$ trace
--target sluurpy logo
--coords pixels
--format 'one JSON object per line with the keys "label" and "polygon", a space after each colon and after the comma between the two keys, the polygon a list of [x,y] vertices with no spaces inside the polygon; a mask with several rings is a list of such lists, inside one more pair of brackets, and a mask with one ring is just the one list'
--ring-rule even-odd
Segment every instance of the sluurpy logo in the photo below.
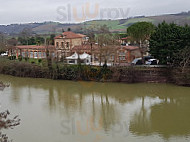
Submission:
{"label": "sluurpy logo", "polygon": [[[103,133],[102,133],[104,129],[103,117],[101,117],[97,120],[95,121],[94,117],[90,117],[90,118],[83,121],[76,120],[76,118],[72,118],[71,120],[63,120],[61,123],[62,128],[61,133],[64,135],[73,135],[88,136],[93,134],[96,136],[91,138],[94,139],[91,141],[96,142],[101,141],[107,138],[106,137]],[[129,129],[128,126],[127,122],[117,122],[119,123],[115,123],[110,129],[110,135],[113,137],[117,136],[117,135],[125,137],[128,136]]]}
{"label": "sluurpy logo", "polygon": [[68,4],[64,6],[59,6],[57,9],[57,15],[58,13],[57,19],[58,21],[67,22],[82,22],[87,20],[100,19],[123,19],[127,18],[129,14],[130,8],[107,8],[101,7],[101,4],[95,3],[96,4],[91,4],[88,2],[80,6],[74,6],[70,4]]}

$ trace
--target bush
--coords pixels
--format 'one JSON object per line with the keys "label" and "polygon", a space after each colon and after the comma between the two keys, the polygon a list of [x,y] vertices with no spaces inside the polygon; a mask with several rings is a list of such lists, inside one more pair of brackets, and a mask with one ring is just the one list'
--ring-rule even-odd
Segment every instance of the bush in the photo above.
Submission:
{"label": "bush", "polygon": [[16,56],[9,56],[9,58],[8,56],[9,60],[15,60],[16,58]]}
{"label": "bush", "polygon": [[27,61],[30,59],[27,57],[24,58],[26,62]]}
{"label": "bush", "polygon": [[39,65],[42,61],[42,59],[38,59],[38,60]]}
{"label": "bush", "polygon": [[22,56],[20,54],[18,57],[19,62],[20,61],[22,61]]}

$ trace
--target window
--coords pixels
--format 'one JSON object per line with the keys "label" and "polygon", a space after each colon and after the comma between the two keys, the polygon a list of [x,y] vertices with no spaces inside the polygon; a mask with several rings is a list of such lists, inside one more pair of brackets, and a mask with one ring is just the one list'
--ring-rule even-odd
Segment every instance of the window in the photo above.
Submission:
{"label": "window", "polygon": [[61,48],[64,48],[64,42],[61,42]]}
{"label": "window", "polygon": [[119,56],[125,56],[125,53],[123,52],[119,52]]}
{"label": "window", "polygon": [[119,57],[120,61],[126,60],[125,59],[125,57]]}
{"label": "window", "polygon": [[74,64],[75,62],[75,60],[69,60],[70,65],[71,64]]}
{"label": "window", "polygon": [[69,48],[69,42],[67,42],[66,45],[67,48]]}
{"label": "window", "polygon": [[43,52],[43,57],[46,58],[46,52]]}
{"label": "window", "polygon": [[34,58],[37,58],[38,57],[38,53],[36,52],[34,52]]}
{"label": "window", "polygon": [[33,58],[33,52],[30,52],[30,58]]}
{"label": "window", "polygon": [[29,57],[29,53],[30,52],[26,51],[26,57]]}
{"label": "window", "polygon": [[112,54],[109,58],[110,60],[114,60],[115,58],[114,54],[113,56]]}
{"label": "window", "polygon": [[38,52],[38,57],[41,58],[42,56],[41,52]]}
{"label": "window", "polygon": [[56,42],[56,47],[59,47],[59,42]]}
{"label": "window", "polygon": [[22,57],[25,57],[25,52],[22,52]]}

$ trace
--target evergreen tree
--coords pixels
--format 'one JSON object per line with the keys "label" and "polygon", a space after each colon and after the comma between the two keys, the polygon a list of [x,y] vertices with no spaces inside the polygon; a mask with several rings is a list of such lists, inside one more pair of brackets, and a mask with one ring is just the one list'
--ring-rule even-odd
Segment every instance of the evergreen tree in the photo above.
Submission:
{"label": "evergreen tree", "polygon": [[158,59],[159,59],[160,63],[163,64],[172,64],[175,59],[174,53],[175,54],[177,53],[188,45],[190,44],[190,30],[189,26],[182,27],[172,23],[173,24],[167,24],[165,21],[157,26],[155,31],[152,35],[150,39],[150,51],[151,55]]}

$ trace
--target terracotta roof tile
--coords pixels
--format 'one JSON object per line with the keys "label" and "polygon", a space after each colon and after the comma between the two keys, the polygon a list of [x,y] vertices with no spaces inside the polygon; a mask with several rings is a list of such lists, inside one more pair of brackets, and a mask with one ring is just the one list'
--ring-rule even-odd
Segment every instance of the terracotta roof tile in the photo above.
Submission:
{"label": "terracotta roof tile", "polygon": [[81,34],[77,34],[73,32],[69,31],[62,33],[62,35],[59,35],[54,38],[56,39],[63,38],[67,39],[80,38],[85,37],[85,35]]}
{"label": "terracotta roof tile", "polygon": [[124,46],[125,49],[130,50],[136,50],[140,48],[137,46]]}
{"label": "terracotta roof tile", "polygon": [[[20,46],[16,46],[16,48],[21,49],[46,49],[47,47],[47,46],[43,46],[33,45],[22,45]],[[49,48],[54,48],[54,46],[48,46],[48,49]]]}

